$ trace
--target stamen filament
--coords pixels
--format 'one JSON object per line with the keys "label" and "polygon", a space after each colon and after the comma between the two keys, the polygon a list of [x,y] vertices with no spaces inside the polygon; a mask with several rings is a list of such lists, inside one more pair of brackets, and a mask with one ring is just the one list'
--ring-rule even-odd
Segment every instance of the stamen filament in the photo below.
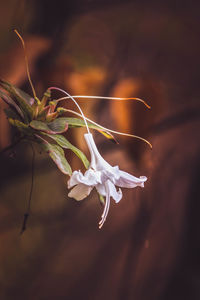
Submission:
{"label": "stamen filament", "polygon": [[62,89],[60,88],[54,87],[50,87],[49,90],[57,90],[62,92],[68,96],[69,97],[65,97],[65,98],[70,99],[73,101],[78,108],[81,114],[81,116],[79,113],[79,117],[80,115],[83,119],[85,123],[87,131],[88,131],[89,134],[90,132],[85,116],[83,113],[83,112],[79,105],[73,97],[74,96],[72,96],[68,93]]}
{"label": "stamen filament", "polygon": [[22,44],[24,51],[25,62],[27,75],[30,85],[31,86],[34,98],[37,99],[36,93],[31,79],[29,68],[28,62],[27,53],[25,45],[25,43],[22,37],[16,29],[13,31],[16,33],[20,40]]}
{"label": "stamen filament", "polygon": [[103,213],[101,217],[101,219],[99,223],[99,229],[101,229],[103,225],[106,220],[109,210],[110,206],[110,195],[109,188],[107,182],[105,183],[106,193],[106,202]]}
{"label": "stamen filament", "polygon": [[[142,103],[149,109],[151,109],[151,106],[150,106],[143,100],[139,98],[134,98],[118,97],[112,97],[96,96],[80,95],[73,95],[72,97],[75,98],[82,98],[86,99],[84,98],[91,99],[100,99],[111,100],[120,101],[133,100],[138,101]],[[60,101],[65,100],[71,97],[61,97],[63,98],[61,98],[56,100],[56,101]]]}
{"label": "stamen filament", "polygon": [[[85,118],[86,120],[97,126],[101,127],[101,129],[106,131],[120,135],[136,138],[141,140],[148,144],[152,150],[152,144],[150,142],[143,138],[136,135],[133,135],[128,133],[124,133],[112,130],[105,127],[101,125],[86,117]],[[65,109],[66,112],[69,112],[74,114],[80,117],[82,116],[78,113],[74,111],[69,109]]]}

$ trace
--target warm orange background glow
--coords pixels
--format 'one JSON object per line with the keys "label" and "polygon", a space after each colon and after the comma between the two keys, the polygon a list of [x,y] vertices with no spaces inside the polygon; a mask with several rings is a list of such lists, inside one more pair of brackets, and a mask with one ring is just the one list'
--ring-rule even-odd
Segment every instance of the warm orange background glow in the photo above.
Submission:
{"label": "warm orange background glow", "polygon": [[[101,231],[97,227],[103,209],[95,192],[81,202],[68,198],[67,179],[59,173],[47,156],[37,153],[31,215],[28,221],[28,228],[21,237],[19,234],[30,190],[31,174],[31,149],[25,142],[12,150],[0,155],[0,300],[18,299],[121,300],[177,300],[200,299],[199,264],[199,178],[199,68],[198,63],[200,50],[199,33],[199,4],[173,1],[118,1],[108,0],[42,1],[7,0],[0,3],[0,77],[12,83],[31,94],[31,89],[27,79],[23,49],[12,29],[17,28],[25,40],[32,79],[39,98],[49,86],[55,86],[65,89],[72,95],[82,94],[121,97],[137,97],[145,100],[153,109],[149,110],[141,103],[133,101],[88,100],[80,99],[79,103],[86,116],[109,128],[142,136],[153,144],[153,150],[139,140],[118,136],[119,145],[115,145],[96,133],[95,137],[100,153],[111,163],[136,176],[145,175],[149,178],[144,189],[123,190],[123,198],[119,204],[112,203],[107,220]],[[12,142],[14,133],[2,112],[6,105],[0,100],[0,152]],[[73,129],[66,134],[70,141],[89,155],[83,139],[84,129]],[[74,169],[83,169],[79,160],[66,150],[66,154]],[[76,109],[70,101],[65,102],[67,108]],[[54,92],[54,97],[63,96]]]}

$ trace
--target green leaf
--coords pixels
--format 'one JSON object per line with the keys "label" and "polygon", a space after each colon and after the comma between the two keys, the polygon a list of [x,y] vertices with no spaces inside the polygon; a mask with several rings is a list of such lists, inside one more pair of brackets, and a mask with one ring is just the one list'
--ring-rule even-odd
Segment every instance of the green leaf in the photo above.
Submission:
{"label": "green leaf", "polygon": [[65,157],[63,149],[59,146],[54,144],[51,144],[46,141],[42,143],[42,145],[44,149],[49,155],[51,158],[55,163],[62,173],[63,173],[67,175],[71,175],[72,173],[71,167],[70,166]]}
{"label": "green leaf", "polygon": [[68,128],[68,126],[67,122],[62,119],[64,118],[58,118],[51,122],[46,122],[35,120],[34,120],[30,122],[30,126],[35,129],[38,130],[45,132],[49,134],[54,134],[61,133],[65,132]]}
{"label": "green leaf", "polygon": [[5,108],[4,111],[8,119],[11,118],[9,119],[14,119],[20,121],[21,119],[14,109],[10,108]]}
{"label": "green leaf", "polygon": [[33,96],[31,96],[22,90],[16,87],[14,87],[15,89],[21,97],[25,100],[26,100],[27,103],[31,106],[33,105],[35,101]]}
{"label": "green leaf", "polygon": [[[69,128],[78,127],[86,127],[84,120],[78,118],[66,117],[62,117],[62,119],[66,121],[68,124]],[[114,137],[111,133],[107,131],[102,129],[102,127],[94,124],[88,121],[87,120],[88,127],[92,129],[94,129],[98,131],[102,134],[107,138],[111,140],[116,143],[117,143],[115,138]]]}
{"label": "green leaf", "polygon": [[32,135],[32,133],[33,133],[31,128],[26,124],[16,119],[9,118],[8,120],[12,126],[17,127],[19,130],[20,131],[25,134],[28,135]]}
{"label": "green leaf", "polygon": [[56,135],[44,134],[56,141],[62,148],[69,149],[72,151],[80,158],[84,165],[86,169],[88,169],[90,164],[87,158],[84,153],[69,142],[64,136],[60,135]]}
{"label": "green leaf", "polygon": [[15,112],[15,115],[19,115],[17,116],[21,118],[19,119],[24,119],[24,116],[20,108],[19,107],[13,100],[10,96],[6,94],[2,91],[0,89],[0,96],[4,102],[8,104],[11,109]]}
{"label": "green leaf", "polygon": [[6,82],[2,80],[0,80],[0,87],[1,87],[9,93],[11,97],[21,109],[23,111],[24,117],[25,122],[27,123],[32,119],[33,115],[33,109],[29,103],[28,104],[27,100],[22,97],[15,86]]}

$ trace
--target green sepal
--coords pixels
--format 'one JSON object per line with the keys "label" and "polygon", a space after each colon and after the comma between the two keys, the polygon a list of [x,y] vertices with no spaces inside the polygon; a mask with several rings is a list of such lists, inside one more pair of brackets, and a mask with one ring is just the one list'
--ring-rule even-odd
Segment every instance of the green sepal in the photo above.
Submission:
{"label": "green sepal", "polygon": [[48,106],[50,105],[46,106],[39,111],[38,113],[37,120],[41,120],[42,121],[46,120],[47,115],[48,115],[50,110],[50,106]]}
{"label": "green sepal", "polygon": [[79,149],[77,148],[68,141],[64,136],[60,135],[56,135],[46,134],[45,132],[45,135],[51,138],[59,144],[62,148],[66,149],[70,149],[76,155],[80,158],[84,165],[86,169],[88,169],[90,164],[87,158],[83,152]]}
{"label": "green sepal", "polygon": [[51,90],[47,89],[43,96],[43,97],[39,106],[39,112],[41,112],[46,105],[46,104],[48,100],[49,98],[50,100],[51,94]]}
{"label": "green sepal", "polygon": [[68,126],[67,122],[62,119],[64,118],[58,118],[51,122],[46,122],[35,120],[31,121],[30,124],[31,127],[37,130],[42,131],[49,134],[56,134],[65,132],[68,128]]}

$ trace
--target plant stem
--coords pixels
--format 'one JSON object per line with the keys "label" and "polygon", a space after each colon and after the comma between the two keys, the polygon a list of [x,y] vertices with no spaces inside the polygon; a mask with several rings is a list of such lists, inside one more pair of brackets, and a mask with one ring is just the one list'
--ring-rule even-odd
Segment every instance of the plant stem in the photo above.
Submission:
{"label": "plant stem", "polygon": [[27,210],[24,214],[24,217],[22,226],[20,234],[24,234],[23,233],[26,229],[26,227],[29,215],[30,215],[31,203],[33,189],[34,179],[34,173],[35,157],[35,153],[32,143],[30,143],[32,150],[32,155],[31,172],[31,185],[29,197],[28,201]]}

